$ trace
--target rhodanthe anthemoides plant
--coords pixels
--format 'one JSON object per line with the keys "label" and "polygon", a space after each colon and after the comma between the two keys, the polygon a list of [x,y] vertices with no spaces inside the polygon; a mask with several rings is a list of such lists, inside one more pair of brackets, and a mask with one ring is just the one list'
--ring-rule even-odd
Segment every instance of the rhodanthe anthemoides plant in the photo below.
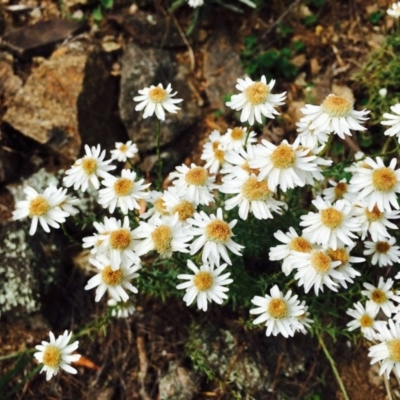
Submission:
{"label": "rhodanthe anthemoides plant", "polygon": [[[370,346],[371,363],[380,362],[380,374],[400,373],[400,292],[395,269],[400,261],[396,221],[399,217],[400,171],[397,158],[386,154],[356,155],[351,159],[331,159],[329,150],[334,143],[367,129],[368,110],[357,111],[352,100],[330,93],[319,106],[308,104],[301,109],[304,115],[297,124],[297,137],[276,143],[257,139],[255,123],[261,124],[279,115],[278,107],[284,104],[286,93],[273,94],[275,80],[268,82],[263,75],[258,82],[247,77],[238,79],[239,94],[234,94],[226,105],[240,112],[241,126],[231,126],[226,132],[212,131],[201,156],[202,164],[179,165],[168,177],[167,188],[163,189],[162,162],[160,155],[160,124],[172,113],[178,112],[180,102],[170,84],[145,87],[135,98],[137,111],[143,111],[143,118],[154,117],[157,136],[157,166],[154,180],[147,183],[131,162],[138,150],[132,141],[116,144],[109,160],[99,146],[85,146],[85,154],[66,171],[62,188],[51,186],[41,193],[30,187],[25,188],[26,199],[17,204],[13,219],[31,218],[30,234],[35,234],[39,223],[47,233],[72,217],[79,224],[79,200],[66,189],[85,192],[90,188],[96,191],[96,199],[109,215],[94,222],[92,236],[82,237],[82,246],[90,251],[90,262],[98,271],[81,290],[95,289],[95,302],[103,301],[112,307],[112,315],[124,318],[135,312],[133,299],[138,290],[146,290],[146,270],[163,265],[162,271],[173,267],[176,280],[172,297],[184,291],[183,300],[188,306],[204,311],[230,301],[231,292],[236,304],[248,308],[248,316],[256,327],[262,325],[266,335],[290,337],[300,332],[316,334],[321,342],[327,317],[338,324],[337,331],[365,340]],[[70,353],[77,349],[77,342],[68,345],[71,334],[56,339],[50,331],[50,343],[44,341],[35,355],[50,379],[61,368],[69,372],[77,371],[68,365],[80,357]],[[259,283],[246,288],[246,280],[237,279],[238,270],[258,254],[264,259],[265,269],[258,272]],[[399,149],[400,116],[384,113],[382,124],[390,127],[381,134],[394,138],[392,154]],[[321,304],[336,298],[334,313],[330,314]],[[390,109],[397,115],[400,109],[398,103]],[[118,174],[113,173],[117,166],[112,163],[121,163]],[[191,2],[192,7],[202,3]]]}

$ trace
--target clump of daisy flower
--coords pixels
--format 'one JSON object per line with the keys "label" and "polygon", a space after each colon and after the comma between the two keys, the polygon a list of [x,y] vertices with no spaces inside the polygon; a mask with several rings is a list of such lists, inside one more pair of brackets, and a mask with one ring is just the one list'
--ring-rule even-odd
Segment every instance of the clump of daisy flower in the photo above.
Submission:
{"label": "clump of daisy flower", "polygon": [[232,265],[232,263],[227,251],[228,249],[237,255],[241,256],[240,252],[243,247],[232,240],[233,234],[232,230],[238,220],[233,220],[228,223],[224,221],[222,209],[218,207],[216,215],[212,214],[209,217],[203,210],[199,213],[195,213],[194,217],[186,221],[190,224],[189,233],[194,236],[201,235],[192,242],[190,249],[190,254],[194,255],[203,247],[202,256],[203,263],[208,263],[219,266],[221,256],[227,264]]}
{"label": "clump of daisy flower", "polygon": [[136,310],[130,299],[126,301],[117,301],[113,298],[110,298],[107,302],[107,306],[111,308],[111,316],[118,318],[127,318],[135,313]]}
{"label": "clump of daisy flower", "polygon": [[344,199],[352,203],[356,199],[357,195],[352,186],[348,184],[347,180],[344,178],[337,182],[332,180],[328,180],[331,187],[324,189],[323,194],[323,199],[333,204],[335,201]]}
{"label": "clump of daisy flower", "polygon": [[280,115],[275,109],[275,107],[283,104],[286,97],[286,92],[279,94],[270,94],[275,84],[275,80],[271,80],[269,84],[267,84],[267,80],[263,74],[260,81],[255,82],[248,77],[244,79],[238,78],[236,88],[243,92],[239,94],[233,95],[230,101],[225,104],[233,109],[241,112],[240,121],[243,122],[248,121],[250,125],[254,124],[255,120],[261,124],[262,122],[262,116],[269,118],[275,118],[275,115]]}
{"label": "clump of daisy flower", "polygon": [[270,289],[270,295],[266,294],[264,297],[256,296],[250,301],[258,308],[251,309],[249,314],[261,314],[252,322],[255,324],[265,323],[266,329],[266,336],[276,336],[280,333],[285,337],[294,336],[294,333],[298,330],[303,330],[299,327],[302,325],[298,317],[307,313],[304,307],[300,302],[297,295],[292,296],[292,292],[290,289],[284,296],[276,284]]}
{"label": "clump of daisy flower", "polygon": [[137,272],[141,267],[140,263],[132,266],[132,263],[125,265],[121,264],[119,268],[114,271],[111,265],[111,261],[106,256],[100,255],[95,259],[93,258],[89,259],[90,263],[96,267],[100,272],[90,279],[85,287],[85,290],[90,290],[96,287],[96,294],[95,301],[98,302],[107,291],[110,296],[118,302],[121,301],[126,301],[130,298],[126,291],[127,290],[133,293],[138,293],[138,289],[129,282],[140,275]]}
{"label": "clump of daisy flower", "polygon": [[128,169],[123,169],[119,178],[109,175],[109,177],[102,181],[102,183],[106,188],[99,190],[99,198],[98,202],[105,208],[109,208],[109,212],[113,213],[116,207],[120,207],[123,214],[127,214],[129,210],[140,209],[139,200],[148,198],[148,193],[145,191],[151,184],[144,184],[144,179],[142,179],[135,181],[137,173]]}
{"label": "clump of daisy flower", "polygon": [[171,113],[176,113],[180,108],[174,105],[183,101],[182,99],[173,99],[177,92],[172,93],[171,83],[164,89],[161,83],[156,86],[152,85],[138,91],[140,95],[133,98],[134,101],[139,102],[134,109],[138,111],[144,110],[143,117],[145,119],[151,116],[155,113],[157,118],[160,120],[165,120],[165,110]]}
{"label": "clump of daisy flower", "polygon": [[389,319],[395,310],[397,306],[392,302],[394,301],[398,303],[400,302],[400,296],[394,293],[391,289],[393,285],[394,281],[389,277],[386,282],[382,276],[379,279],[378,285],[376,286],[366,282],[363,283],[364,288],[367,289],[361,292],[363,295],[367,296],[376,310],[382,310]]}
{"label": "clump of daisy flower", "polygon": [[211,174],[217,174],[220,168],[226,164],[225,157],[225,146],[222,142],[222,138],[220,133],[217,129],[211,132],[209,137],[209,141],[203,145],[203,152],[201,156],[202,160],[206,161],[204,168],[208,168]]}
{"label": "clump of daisy flower", "polygon": [[394,157],[390,163],[389,167],[386,167],[381,158],[376,156],[376,161],[369,157],[364,160],[364,165],[357,168],[356,169],[350,183],[358,193],[358,199],[367,202],[369,211],[372,211],[376,204],[380,211],[391,211],[393,206],[394,209],[400,209],[397,199],[397,193],[400,193],[400,169],[395,169],[397,161]]}
{"label": "clump of daisy flower", "polygon": [[101,151],[100,145],[91,148],[87,145],[85,145],[85,156],[77,160],[72,167],[65,172],[66,175],[63,180],[63,184],[67,187],[73,186],[74,190],[80,189],[84,192],[87,190],[90,184],[97,190],[100,186],[99,177],[105,179],[111,176],[107,171],[114,170],[117,167],[110,165],[112,159],[104,161],[106,150]]}
{"label": "clump of daisy flower", "polygon": [[370,347],[368,356],[372,358],[371,364],[378,362],[380,362],[380,369],[379,371],[380,375],[385,374],[389,379],[390,373],[393,369],[398,377],[400,374],[400,324],[393,321],[394,320],[389,319],[387,324],[381,324],[377,326],[377,340],[381,342]]}
{"label": "clump of daisy flower", "polygon": [[50,232],[49,226],[55,228],[59,228],[60,226],[70,214],[59,206],[67,200],[66,190],[61,189],[56,189],[52,186],[47,187],[40,195],[34,188],[28,186],[24,189],[27,199],[16,203],[16,210],[13,211],[13,219],[16,220],[28,217],[32,219],[29,235],[33,235],[36,231],[39,222],[45,232]]}
{"label": "clump of daisy flower", "polygon": [[[249,145],[253,144],[257,142],[256,135],[255,131],[248,131],[248,127],[236,127],[232,129],[228,129],[226,133],[221,137],[221,142],[225,147],[227,151],[232,150],[238,152],[243,148],[245,144]],[[246,141],[247,138],[247,143]]]}
{"label": "clump of daisy flower", "polygon": [[79,360],[81,356],[78,354],[71,354],[78,348],[79,342],[77,341],[71,344],[69,344],[73,332],[68,333],[67,329],[62,336],[61,335],[56,339],[52,331],[49,332],[50,342],[42,341],[41,345],[34,346],[39,351],[33,354],[38,362],[44,364],[40,372],[46,371],[46,380],[50,380],[53,376],[57,375],[60,368],[75,375],[78,371],[70,365],[71,362],[75,362]]}
{"label": "clump of daisy flower", "polygon": [[226,268],[228,264],[223,264],[216,268],[212,265],[205,263],[198,268],[191,260],[187,260],[187,265],[190,270],[194,272],[194,275],[188,274],[181,274],[176,277],[187,281],[177,285],[177,289],[183,289],[187,290],[183,299],[187,306],[191,305],[196,298],[197,302],[197,308],[207,312],[208,302],[214,301],[218,304],[222,304],[224,300],[229,297],[225,294],[229,290],[226,286],[233,282],[233,280],[229,279],[230,273],[221,274]]}
{"label": "clump of daisy flower", "polygon": [[115,142],[115,149],[111,150],[111,158],[112,160],[116,160],[120,162],[126,162],[128,158],[129,159],[133,158],[136,153],[138,153],[138,149],[136,145],[130,140],[125,143],[119,142]]}
{"label": "clump of daisy flower", "polygon": [[350,130],[363,131],[367,129],[359,123],[369,119],[365,116],[370,112],[366,110],[358,111],[354,110],[352,101],[342,96],[330,94],[325,99],[320,106],[316,106],[308,104],[300,110],[306,115],[299,121],[310,124],[309,128],[319,131],[326,132],[333,132],[339,136],[342,140],[347,135],[352,136]]}
{"label": "clump of daisy flower", "polygon": [[399,246],[394,246],[396,240],[393,236],[388,239],[383,239],[376,242],[366,241],[364,243],[365,249],[363,253],[365,255],[372,255],[372,259],[371,262],[373,266],[377,264],[381,267],[392,265],[400,261],[400,250]]}

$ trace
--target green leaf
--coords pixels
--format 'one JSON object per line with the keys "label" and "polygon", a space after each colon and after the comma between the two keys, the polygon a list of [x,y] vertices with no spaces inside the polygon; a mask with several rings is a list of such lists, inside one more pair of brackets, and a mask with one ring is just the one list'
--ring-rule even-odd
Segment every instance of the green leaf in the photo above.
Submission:
{"label": "green leaf", "polygon": [[92,15],[94,21],[99,22],[103,19],[103,15],[102,13],[101,6],[98,6],[97,8],[93,10]]}
{"label": "green leaf", "polygon": [[100,0],[101,5],[105,8],[107,9],[111,9],[112,8],[114,4],[114,0]]}

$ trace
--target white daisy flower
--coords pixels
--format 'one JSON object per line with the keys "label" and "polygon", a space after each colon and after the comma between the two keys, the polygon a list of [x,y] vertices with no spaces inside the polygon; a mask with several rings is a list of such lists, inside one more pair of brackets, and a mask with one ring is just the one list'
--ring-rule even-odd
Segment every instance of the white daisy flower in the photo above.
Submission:
{"label": "white daisy flower", "polygon": [[357,172],[360,167],[370,168],[371,167],[367,164],[365,162],[366,154],[361,151],[357,151],[354,155],[354,159],[355,161],[349,166],[344,168],[344,171],[353,174]]}
{"label": "white daisy flower", "polygon": [[188,5],[191,7],[195,8],[203,5],[204,4],[204,0],[188,0]]}
{"label": "white daisy flower", "polygon": [[343,199],[348,201],[352,204],[355,200],[358,194],[354,191],[353,186],[348,184],[346,179],[344,178],[337,182],[332,180],[328,180],[331,187],[324,189],[323,193],[322,193],[324,200],[333,203],[338,200],[342,200]]}
{"label": "white daisy flower", "polygon": [[300,139],[300,143],[305,146],[311,148],[317,147],[319,145],[324,145],[328,142],[330,130],[323,131],[317,130],[319,129],[315,129],[309,128],[313,121],[304,121],[301,119],[297,124],[296,122],[298,136]]}
{"label": "white daisy flower", "polygon": [[176,171],[172,172],[169,177],[176,189],[178,195],[197,205],[201,204],[203,205],[207,205],[214,200],[212,193],[212,190],[218,188],[218,185],[214,184],[215,176],[210,176],[205,168],[197,166],[192,162],[190,168],[184,165],[176,167]]}
{"label": "white daisy flower", "polygon": [[203,247],[202,256],[202,262],[218,266],[221,256],[227,264],[232,265],[227,249],[231,251],[235,254],[241,256],[240,250],[244,247],[232,241],[233,234],[232,230],[238,221],[233,219],[229,224],[223,220],[223,213],[221,208],[217,208],[217,215],[211,214],[209,217],[203,210],[199,213],[195,213],[193,218],[186,220],[190,225],[189,233],[195,236],[200,235],[191,245],[189,254],[194,255]]}
{"label": "white daisy flower", "polygon": [[39,222],[45,232],[50,232],[49,226],[55,228],[59,228],[61,223],[64,223],[66,218],[71,214],[61,209],[60,204],[67,200],[66,194],[66,190],[56,189],[53,186],[47,187],[41,195],[34,189],[28,186],[24,189],[27,199],[23,201],[18,201],[16,205],[16,210],[13,211],[13,220],[22,219],[28,217],[32,219],[29,235],[33,235],[36,231]]}
{"label": "white daisy flower", "polygon": [[206,161],[204,168],[208,168],[209,172],[212,174],[217,174],[220,168],[226,164],[225,157],[225,146],[222,142],[221,133],[217,130],[213,130],[209,137],[209,141],[203,145],[203,151],[201,157],[202,160]]}
{"label": "white daisy flower", "polygon": [[393,320],[389,319],[387,324],[380,324],[377,328],[377,340],[381,342],[381,343],[371,346],[368,355],[372,358],[371,363],[372,364],[380,361],[380,375],[385,374],[389,379],[390,373],[393,369],[398,377],[400,374],[400,324],[394,322]]}
{"label": "white daisy flower", "polygon": [[96,287],[96,294],[95,301],[98,302],[107,291],[110,296],[118,302],[121,301],[126,301],[130,298],[126,291],[127,290],[133,293],[138,293],[138,289],[129,282],[140,275],[136,272],[142,267],[139,263],[134,265],[130,264],[125,265],[121,264],[119,268],[115,270],[112,268],[110,259],[100,254],[96,259],[92,258],[88,261],[100,270],[100,272],[91,278],[85,287],[85,290],[90,290]]}
{"label": "white daisy flower", "polygon": [[77,215],[80,211],[79,209],[74,206],[78,206],[82,204],[82,202],[79,198],[70,196],[70,195],[66,193],[66,189],[64,189],[65,191],[65,199],[57,206],[62,210],[66,212],[70,215],[72,216]]}
{"label": "white daisy flower", "polygon": [[338,261],[341,263],[335,269],[342,274],[342,278],[336,282],[345,288],[347,288],[347,282],[354,283],[353,278],[361,276],[361,273],[353,268],[351,264],[365,262],[365,258],[361,257],[355,257],[350,255],[351,250],[355,247],[355,243],[352,247],[339,247],[335,250],[329,247],[326,251],[327,255],[334,261]]}
{"label": "white daisy flower", "polygon": [[275,118],[275,116],[280,114],[273,108],[283,104],[286,97],[286,92],[276,95],[270,94],[275,84],[275,80],[271,80],[268,85],[264,74],[260,81],[254,82],[248,76],[244,79],[238,78],[236,88],[243,92],[232,96],[230,101],[225,104],[228,106],[237,111],[242,110],[240,120],[242,122],[248,121],[250,125],[254,125],[254,118],[262,125],[262,115],[268,118]]}
{"label": "white daisy flower", "polygon": [[363,131],[367,129],[359,123],[369,119],[364,116],[370,112],[365,110],[359,111],[354,110],[352,102],[345,97],[332,94],[330,94],[325,99],[320,106],[316,106],[308,104],[300,110],[306,115],[300,120],[304,123],[310,123],[310,129],[325,132],[327,131],[336,133],[342,140],[347,135],[352,136],[350,130]]}
{"label": "white daisy flower", "polygon": [[251,145],[257,142],[256,135],[254,131],[247,132],[248,128],[246,127],[236,127],[232,129],[228,129],[226,133],[221,137],[221,142],[225,147],[226,151],[232,150],[238,153],[244,146],[246,141],[246,137],[248,137],[247,142],[247,146]]}
{"label": "white daisy flower", "polygon": [[174,104],[180,103],[183,99],[173,99],[177,92],[171,94],[172,90],[170,83],[165,90],[161,83],[156,86],[152,85],[143,89],[139,90],[139,96],[136,96],[132,99],[140,103],[135,106],[135,111],[140,111],[144,109],[143,118],[145,119],[151,116],[155,113],[157,118],[160,120],[165,120],[165,113],[164,109],[171,113],[175,113],[181,109]]}
{"label": "white daisy flower", "polygon": [[289,188],[293,188],[297,186],[304,186],[305,182],[301,178],[298,172],[302,170],[309,172],[317,170],[317,166],[314,160],[316,159],[316,155],[309,156],[309,149],[300,148],[299,138],[298,137],[291,146],[285,139],[278,147],[264,139],[262,140],[262,144],[259,144],[254,147],[254,159],[249,162],[250,167],[259,169],[258,179],[261,180],[267,177],[270,190],[275,191],[278,186],[285,192]]}
{"label": "white daisy flower", "polygon": [[149,191],[146,199],[147,203],[154,205],[151,207],[144,213],[140,215],[140,218],[146,220],[150,221],[154,218],[161,218],[165,216],[169,216],[172,214],[167,211],[163,197],[165,192],[153,191]]}
{"label": "white daisy flower", "polygon": [[319,212],[310,212],[306,215],[301,216],[300,226],[307,226],[303,231],[304,236],[313,243],[320,244],[324,246],[329,246],[335,250],[342,244],[350,246],[355,243],[350,239],[358,237],[351,232],[357,232],[359,229],[359,224],[357,219],[353,217],[353,208],[351,204],[345,200],[338,200],[333,206],[319,196],[312,202]]}
{"label": "white daisy flower", "polygon": [[129,210],[140,209],[140,205],[138,204],[138,200],[145,199],[150,195],[145,191],[151,184],[143,184],[144,179],[142,179],[135,181],[137,173],[128,169],[123,169],[119,178],[110,175],[110,176],[101,182],[106,188],[99,190],[99,197],[98,201],[104,208],[108,208],[110,213],[114,212],[116,207],[120,208],[123,214],[127,214]]}
{"label": "white daisy flower", "polygon": [[[391,111],[398,115],[394,115],[389,113],[384,113],[382,117],[388,119],[386,120],[381,121],[381,124],[386,126],[390,126],[389,128],[384,131],[384,135],[389,136],[396,136],[400,139],[400,103],[398,103],[390,107]],[[400,12],[400,8],[399,6],[399,10]]]}
{"label": "white daisy flower", "polygon": [[165,208],[171,215],[178,213],[179,221],[186,222],[188,218],[192,218],[196,210],[196,206],[194,203],[187,200],[178,195],[175,187],[169,187],[164,193],[162,198],[164,202]]}
{"label": "white daisy flower", "polygon": [[396,2],[391,5],[391,6],[392,7],[387,9],[387,14],[394,18],[398,19],[400,16],[400,2]]}
{"label": "white daisy flower", "polygon": [[363,240],[365,239],[368,233],[371,235],[372,241],[376,242],[380,240],[384,240],[391,237],[386,228],[394,229],[398,229],[398,226],[388,220],[391,219],[400,219],[400,211],[380,211],[376,205],[370,211],[368,208],[368,203],[360,201],[354,206],[354,213],[360,224],[361,238]]}
{"label": "white daisy flower", "polygon": [[368,297],[368,298],[373,304],[374,308],[378,310],[382,310],[389,319],[394,311],[395,312],[396,307],[393,301],[400,303],[400,297],[391,290],[394,282],[391,278],[388,278],[386,282],[382,276],[379,279],[378,286],[374,286],[368,283],[362,283],[366,290],[361,291],[362,294]]}
{"label": "white daisy flower", "polygon": [[380,157],[376,157],[376,161],[368,157],[364,160],[365,166],[357,168],[357,169],[350,181],[350,185],[353,185],[355,190],[359,192],[358,199],[366,201],[368,204],[368,208],[371,212],[375,205],[376,205],[380,211],[391,211],[393,206],[394,209],[400,209],[399,205],[397,201],[397,193],[400,193],[400,169],[395,170],[397,163],[397,159],[393,158],[390,163],[389,167],[385,167],[384,163]]}
{"label": "white daisy flower", "polygon": [[257,308],[250,310],[250,314],[261,314],[253,322],[253,324],[265,323],[266,328],[266,336],[281,334],[286,338],[293,336],[296,331],[300,330],[299,325],[298,317],[305,313],[305,308],[301,305],[297,295],[292,296],[292,292],[290,289],[284,296],[276,284],[270,289],[270,295],[260,296],[255,296],[251,301]]}
{"label": "white daisy flower", "polygon": [[297,257],[289,257],[294,251],[299,252],[303,252],[307,253],[312,251],[313,247],[309,241],[303,237],[299,237],[297,233],[293,227],[290,227],[288,232],[284,233],[284,232],[280,230],[274,233],[276,239],[283,243],[283,244],[275,246],[270,248],[269,255],[270,261],[283,260],[282,266],[282,270],[287,277],[292,271],[293,267],[292,262],[297,261]]}
{"label": "white daisy flower", "polygon": [[293,267],[297,270],[294,278],[298,281],[298,286],[304,286],[305,293],[308,293],[312,287],[314,287],[314,291],[317,296],[320,289],[323,293],[323,286],[326,285],[331,290],[336,292],[339,285],[337,282],[344,279],[343,274],[336,269],[341,263],[340,261],[333,261],[325,251],[321,249],[313,249],[312,251],[306,253],[293,251],[291,257],[297,257],[297,260],[293,260],[292,263]]}
{"label": "white daisy flower", "polygon": [[115,142],[115,149],[111,151],[111,158],[112,160],[116,160],[120,162],[126,162],[128,158],[129,159],[133,158],[136,153],[138,153],[138,149],[136,145],[130,140],[125,143],[119,142]]}
{"label": "white daisy flower", "polygon": [[180,222],[178,212],[171,217],[165,217],[162,219],[156,217],[150,222],[141,221],[138,227],[133,232],[136,238],[143,239],[145,240],[138,241],[135,247],[136,254],[140,256],[154,250],[159,254],[161,258],[170,258],[173,252],[177,251],[183,253],[189,252],[188,248],[189,244],[187,243],[193,239],[189,228],[183,226],[182,222]]}
{"label": "white daisy flower", "polygon": [[107,306],[111,308],[111,316],[118,318],[127,318],[135,313],[136,310],[130,299],[126,301],[117,301],[113,298],[112,298],[107,301]]}
{"label": "white daisy flower", "polygon": [[84,157],[77,160],[72,167],[65,172],[66,175],[63,180],[63,184],[67,187],[73,186],[75,190],[81,189],[84,193],[87,190],[90,184],[96,189],[100,187],[99,177],[105,179],[111,175],[107,172],[114,169],[117,167],[110,165],[112,159],[104,161],[106,150],[101,151],[100,145],[91,148],[87,145],[85,145],[85,151],[86,155]]}
{"label": "white daisy flower", "polygon": [[378,263],[379,267],[390,266],[400,261],[400,246],[394,246],[397,240],[393,237],[391,237],[386,240],[385,239],[375,242],[367,241],[363,242],[366,249],[363,253],[365,255],[373,255],[371,261],[372,265],[377,265]]}
{"label": "white daisy flower", "polygon": [[362,333],[367,340],[376,340],[376,334],[377,326],[382,323],[386,324],[386,322],[378,321],[375,319],[378,313],[378,311],[373,305],[370,301],[367,301],[364,307],[360,302],[355,303],[353,308],[349,308],[345,313],[349,315],[354,319],[347,324],[348,330],[351,331],[360,328]]}
{"label": "white daisy flower", "polygon": [[140,259],[136,254],[134,250],[135,242],[133,232],[130,228],[129,217],[124,217],[123,226],[121,221],[114,218],[110,218],[104,217],[104,224],[98,222],[94,222],[94,226],[98,232],[92,236],[83,238],[83,247],[88,248],[92,247],[91,252],[93,254],[106,255],[110,260],[113,271],[114,270],[118,269],[121,263],[127,265],[132,263],[139,263]]}
{"label": "white daisy flower", "polygon": [[297,320],[298,322],[297,326],[295,326],[296,331],[298,331],[304,334],[307,334],[307,329],[305,328],[310,328],[312,323],[314,322],[314,320],[310,318],[309,319],[310,314],[308,311],[308,307],[305,302],[304,300],[300,302],[300,306],[303,307],[304,311],[302,315],[297,316]]}
{"label": "white daisy flower", "polygon": [[280,207],[287,205],[285,203],[274,199],[275,194],[269,189],[267,180],[258,181],[256,176],[242,169],[235,169],[236,179],[230,180],[225,180],[219,189],[219,192],[237,195],[225,201],[225,209],[230,210],[236,207],[239,207],[239,215],[241,219],[247,220],[249,212],[254,214],[255,218],[260,219],[264,219],[273,218],[271,212],[281,213]]}
{"label": "white daisy flower", "polygon": [[228,264],[223,264],[215,269],[213,265],[205,264],[201,265],[199,269],[190,259],[187,263],[188,268],[194,272],[194,275],[188,274],[181,274],[176,277],[187,281],[176,286],[177,289],[183,289],[187,290],[183,299],[188,307],[191,305],[196,298],[197,300],[197,308],[207,312],[208,302],[214,301],[218,304],[222,304],[224,300],[229,297],[225,294],[229,290],[226,286],[233,282],[233,279],[228,279],[231,274],[229,273],[221,274],[226,268]]}
{"label": "white daisy flower", "polygon": [[219,172],[225,176],[221,177],[223,182],[235,179],[236,175],[233,171],[238,168],[245,170],[249,173],[254,173],[257,177],[259,173],[259,169],[254,168],[250,168],[249,162],[254,159],[254,146],[250,145],[246,149],[242,148],[238,152],[231,150],[226,151],[225,158],[227,162],[226,166]]}
{"label": "white daisy flower", "polygon": [[46,371],[46,380],[50,380],[53,376],[57,375],[60,368],[70,373],[74,374],[78,373],[76,369],[70,366],[70,362],[75,362],[80,359],[81,355],[72,353],[78,348],[79,342],[77,341],[71,344],[68,344],[72,336],[72,332],[68,333],[67,329],[62,336],[61,334],[57,339],[51,331],[49,332],[50,342],[42,341],[41,345],[36,345],[35,348],[39,351],[33,354],[38,362],[44,364],[40,372]]}

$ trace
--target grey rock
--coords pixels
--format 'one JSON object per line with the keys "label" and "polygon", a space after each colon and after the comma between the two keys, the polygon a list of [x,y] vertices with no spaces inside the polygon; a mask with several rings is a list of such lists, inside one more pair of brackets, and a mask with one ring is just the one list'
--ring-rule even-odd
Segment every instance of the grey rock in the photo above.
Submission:
{"label": "grey rock", "polygon": [[132,98],[138,95],[138,90],[151,85],[162,83],[165,88],[170,82],[173,90],[177,92],[176,98],[182,98],[183,102],[178,105],[182,109],[176,114],[167,113],[165,121],[161,121],[161,145],[163,146],[176,140],[178,137],[185,141],[184,135],[200,118],[201,111],[193,99],[194,95],[187,83],[189,71],[184,65],[178,65],[172,52],[165,50],[149,48],[145,49],[133,44],[128,44],[125,49],[122,59],[121,82],[119,105],[121,118],[128,132],[129,137],[136,143],[140,151],[148,151],[156,148],[156,116],[143,119],[143,112],[134,111],[137,103]]}
{"label": "grey rock", "polygon": [[224,98],[227,94],[235,92],[235,87],[237,79],[244,76],[244,72],[238,52],[234,48],[233,40],[228,28],[224,25],[220,25],[219,29],[214,29],[203,52],[204,56],[204,75],[207,85],[205,90],[209,101],[212,108],[224,111],[226,110]]}

